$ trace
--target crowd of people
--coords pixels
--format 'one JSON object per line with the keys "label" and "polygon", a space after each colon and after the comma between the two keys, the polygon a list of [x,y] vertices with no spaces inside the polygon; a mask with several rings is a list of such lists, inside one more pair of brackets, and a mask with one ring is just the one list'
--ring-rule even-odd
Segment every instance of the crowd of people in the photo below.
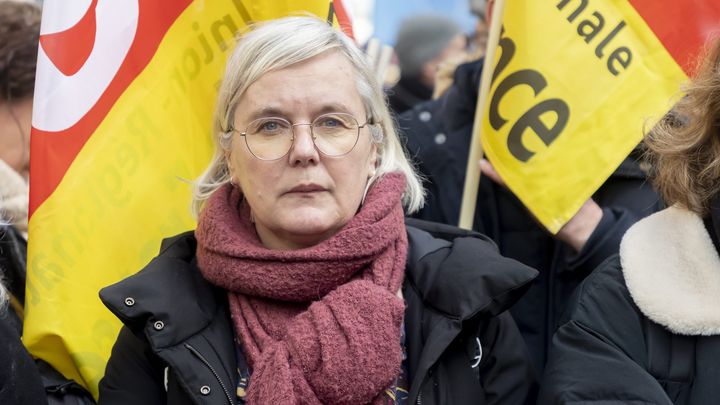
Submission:
{"label": "crowd of people", "polygon": [[[41,8],[29,2],[0,0],[0,290],[0,404],[216,404],[581,404],[712,404],[720,394],[720,306],[720,81],[720,41],[711,42],[696,75],[684,89],[685,95],[557,234],[547,232],[507,187],[488,161],[480,161],[482,172],[473,231],[456,228],[483,65],[481,40],[466,37],[450,19],[426,15],[413,17],[400,26],[396,51],[402,77],[392,88],[383,85],[357,43],[321,19],[307,16],[287,17],[255,24],[239,37],[222,78],[212,124],[214,155],[194,185],[193,202],[198,228],[163,240],[159,255],[137,273],[98,292],[104,305],[123,322],[95,400],[83,386],[61,375],[41,359],[33,359],[21,343],[26,264],[29,133]],[[472,1],[483,27],[492,11],[492,2]]]}

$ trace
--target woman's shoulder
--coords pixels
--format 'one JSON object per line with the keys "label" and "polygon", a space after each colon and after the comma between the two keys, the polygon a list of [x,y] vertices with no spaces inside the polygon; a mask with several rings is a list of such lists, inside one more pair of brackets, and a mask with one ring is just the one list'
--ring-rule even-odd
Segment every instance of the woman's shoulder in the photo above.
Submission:
{"label": "woman's shoulder", "polygon": [[[165,291],[170,290],[170,286],[177,288],[193,279],[193,274],[198,273],[195,261],[196,242],[192,232],[186,232],[162,241],[158,255],[139,271],[116,283],[101,290],[100,294],[102,298],[110,292],[117,291],[135,291],[143,295],[158,294],[162,296]],[[152,286],[157,286],[159,291],[143,291]]]}
{"label": "woman's shoulder", "polygon": [[195,239],[191,231],[163,240],[159,255],[153,259],[139,272],[101,290],[99,294],[103,303],[135,333],[139,333],[146,329],[161,330],[171,323],[178,325],[190,325],[194,328],[201,328],[209,323],[217,308],[219,295],[217,289],[205,280],[197,267],[195,259]]}
{"label": "woman's shoulder", "polygon": [[428,221],[415,218],[406,218],[405,220],[409,243],[409,261],[416,262],[428,255],[442,249],[448,248],[453,246],[455,242],[461,238],[470,238],[483,255],[499,255],[497,247],[493,241],[488,237],[478,232],[464,229],[450,225],[437,222]]}
{"label": "woman's shoulder", "polygon": [[426,303],[445,313],[464,319],[482,312],[486,312],[495,315],[507,309],[519,299],[530,286],[532,281],[537,275],[537,271],[516,261],[500,255],[495,244],[482,234],[446,225],[417,220],[407,220],[409,246],[406,279],[424,298]]}
{"label": "woman's shoulder", "polygon": [[194,258],[197,246],[197,242],[194,231],[188,231],[162,240],[158,257],[171,257],[178,258],[183,260],[190,261]]}
{"label": "woman's shoulder", "polygon": [[[679,326],[672,323],[679,319],[690,320],[696,318],[697,308],[688,308],[687,303],[695,303],[704,297],[694,286],[705,285],[705,290],[712,289],[720,295],[720,274],[716,270],[720,265],[720,261],[701,219],[695,214],[677,207],[668,207],[635,223],[625,234],[620,245],[619,253],[608,258],[583,281],[570,301],[570,317],[574,319],[591,319],[602,314],[611,314],[616,318],[623,312],[638,312],[673,331]],[[683,334],[696,334],[687,329]],[[716,295],[706,299],[714,300]],[[716,306],[712,303],[708,308]],[[680,315],[678,311],[686,312]]]}
{"label": "woman's shoulder", "polygon": [[[600,314],[612,314],[617,317],[623,310],[631,309],[633,313],[638,311],[626,286],[619,255],[614,254],[601,263],[578,287],[574,292],[568,303],[568,311],[565,317],[578,321],[583,322],[595,319]],[[604,309],[599,311],[600,307]]]}
{"label": "woman's shoulder", "polygon": [[[674,333],[665,325],[657,324],[637,305],[634,297],[626,282],[622,259],[619,254],[615,254],[604,261],[579,285],[568,302],[568,307],[556,336],[561,333],[566,336],[570,331],[605,342],[621,351],[630,359],[641,364],[645,364],[647,353],[646,340],[650,339],[646,335],[652,331],[656,335]],[[575,343],[580,345],[588,343]]]}

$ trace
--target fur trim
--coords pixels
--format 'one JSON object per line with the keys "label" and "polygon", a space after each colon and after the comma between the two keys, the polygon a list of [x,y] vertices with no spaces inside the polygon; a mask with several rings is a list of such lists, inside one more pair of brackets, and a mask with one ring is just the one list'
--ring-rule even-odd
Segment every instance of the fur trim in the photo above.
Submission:
{"label": "fur trim", "polygon": [[28,218],[28,206],[29,200],[28,185],[21,176],[10,167],[4,161],[0,160],[0,221],[5,221],[10,223],[18,229],[27,240]]}
{"label": "fur trim", "polygon": [[634,301],[644,315],[653,321],[664,326],[674,333],[684,335],[720,335],[720,258],[700,217],[687,210],[674,206],[652,215],[638,222],[627,231],[620,245],[620,258],[627,287]]}

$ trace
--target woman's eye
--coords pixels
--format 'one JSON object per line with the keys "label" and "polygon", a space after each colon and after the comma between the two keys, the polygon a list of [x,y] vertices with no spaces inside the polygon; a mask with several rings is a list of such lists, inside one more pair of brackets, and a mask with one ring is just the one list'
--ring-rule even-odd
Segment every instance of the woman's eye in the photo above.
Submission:
{"label": "woman's eye", "polygon": [[283,133],[290,126],[281,120],[269,119],[267,120],[260,120],[251,126],[255,129],[252,130],[253,133],[262,134],[276,134]]}
{"label": "woman's eye", "polygon": [[323,119],[320,123],[320,126],[327,127],[335,127],[343,125],[340,121],[334,118],[325,118],[327,119]]}
{"label": "woman's eye", "polygon": [[276,122],[274,122],[270,121],[272,122],[267,122],[262,125],[261,128],[262,130],[269,131],[274,131],[278,129],[279,127],[278,123]]}

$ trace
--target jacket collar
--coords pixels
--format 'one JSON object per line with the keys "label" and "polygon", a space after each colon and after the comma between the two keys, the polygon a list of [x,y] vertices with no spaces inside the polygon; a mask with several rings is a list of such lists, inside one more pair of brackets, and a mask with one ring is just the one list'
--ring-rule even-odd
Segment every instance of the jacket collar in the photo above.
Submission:
{"label": "jacket collar", "polygon": [[641,220],[627,231],[620,245],[620,258],[627,287],[636,305],[645,316],[675,333],[685,335],[720,335],[720,307],[717,302],[720,295],[720,258],[700,217],[687,210],[673,206]]}
{"label": "jacket collar", "polygon": [[457,238],[452,242],[435,238],[428,233],[408,226],[409,251],[407,273],[408,282],[415,288],[425,304],[446,317],[462,321],[478,316],[483,317],[495,316],[511,307],[529,288],[533,279],[538,275],[537,271],[514,260],[501,256],[492,242],[482,235],[472,232]]}
{"label": "jacket collar", "polygon": [[220,291],[203,279],[196,267],[194,260],[196,242],[192,233],[188,232],[164,241],[160,254],[138,273],[100,291],[100,297],[104,304],[136,334],[146,336],[153,347],[160,349],[179,344],[208,326],[216,314],[219,302],[224,296]]}

